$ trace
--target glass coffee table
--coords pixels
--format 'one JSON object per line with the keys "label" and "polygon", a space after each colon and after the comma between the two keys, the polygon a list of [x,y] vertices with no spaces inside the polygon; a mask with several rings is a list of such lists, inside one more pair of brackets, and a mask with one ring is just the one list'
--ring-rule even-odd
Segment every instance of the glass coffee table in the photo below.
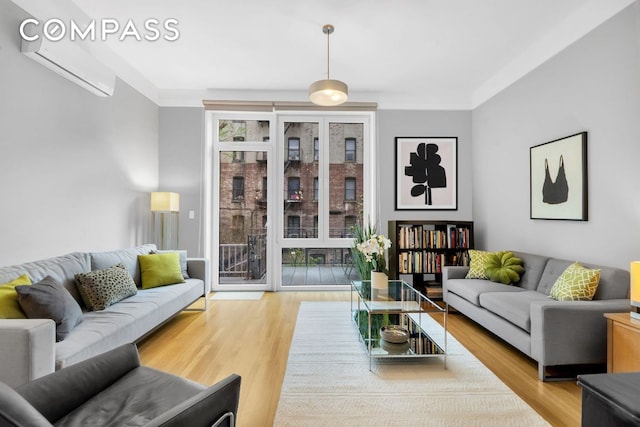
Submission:
{"label": "glass coffee table", "polygon": [[[353,318],[360,332],[360,336],[368,352],[371,371],[373,359],[406,359],[442,357],[445,370],[446,369],[447,337],[446,329],[447,321],[447,314],[445,309],[402,280],[389,280],[387,289],[374,289],[369,280],[351,281],[351,309]],[[442,313],[443,319],[442,325],[435,321],[428,313]]]}

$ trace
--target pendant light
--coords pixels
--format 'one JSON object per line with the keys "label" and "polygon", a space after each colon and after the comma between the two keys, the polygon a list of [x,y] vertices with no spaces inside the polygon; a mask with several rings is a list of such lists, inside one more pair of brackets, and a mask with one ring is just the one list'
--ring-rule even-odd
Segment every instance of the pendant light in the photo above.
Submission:
{"label": "pendant light", "polygon": [[336,106],[345,102],[348,97],[348,87],[344,82],[337,80],[333,80],[330,78],[329,61],[329,35],[334,32],[334,27],[328,24],[323,26],[323,33],[327,35],[327,79],[315,81],[309,88],[309,97],[312,103],[322,106]]}

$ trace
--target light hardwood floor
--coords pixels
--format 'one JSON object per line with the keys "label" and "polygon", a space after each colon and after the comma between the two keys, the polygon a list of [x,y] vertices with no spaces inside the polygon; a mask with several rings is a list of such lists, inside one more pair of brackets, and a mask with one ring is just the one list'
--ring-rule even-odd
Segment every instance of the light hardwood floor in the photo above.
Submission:
{"label": "light hardwood floor", "polygon": [[[208,312],[183,312],[138,344],[142,363],[208,385],[216,382],[231,373],[238,373],[242,378],[240,404],[238,414],[238,427],[272,426],[287,362],[289,348],[301,301],[349,301],[349,292],[279,292],[265,294],[261,300],[228,301],[224,300],[209,301]],[[537,377],[537,366],[533,361],[460,314],[449,314],[447,326],[450,333],[553,426],[580,426],[581,390],[575,381],[540,382]]]}

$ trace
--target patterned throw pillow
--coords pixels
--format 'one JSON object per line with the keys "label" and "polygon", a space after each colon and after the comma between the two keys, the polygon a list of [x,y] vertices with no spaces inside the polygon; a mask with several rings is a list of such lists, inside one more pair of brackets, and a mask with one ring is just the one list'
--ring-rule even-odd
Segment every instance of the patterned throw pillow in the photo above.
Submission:
{"label": "patterned throw pillow", "polygon": [[600,278],[600,269],[589,269],[582,266],[579,262],[575,262],[565,269],[565,270],[556,281],[550,291],[550,297],[559,301],[587,301],[592,300],[596,292]]}
{"label": "patterned throw pillow", "polygon": [[111,305],[137,293],[137,288],[129,271],[124,264],[117,264],[112,267],[96,270],[86,273],[80,273],[75,275],[78,289],[87,308],[94,311],[103,310]]}
{"label": "patterned throw pillow", "polygon": [[485,265],[487,261],[489,256],[492,252],[483,251],[479,250],[472,250],[468,250],[470,258],[470,265],[469,270],[465,278],[470,279],[488,279],[485,273]]}
{"label": "patterned throw pillow", "polygon": [[21,308],[18,301],[18,296],[15,290],[16,287],[20,285],[30,285],[31,283],[28,274],[23,274],[10,282],[2,284],[0,284],[0,319],[23,319],[27,317]]}
{"label": "patterned throw pillow", "polygon": [[520,281],[520,276],[524,273],[523,262],[520,258],[515,257],[513,253],[508,251],[499,251],[488,256],[484,271],[489,280],[507,285]]}

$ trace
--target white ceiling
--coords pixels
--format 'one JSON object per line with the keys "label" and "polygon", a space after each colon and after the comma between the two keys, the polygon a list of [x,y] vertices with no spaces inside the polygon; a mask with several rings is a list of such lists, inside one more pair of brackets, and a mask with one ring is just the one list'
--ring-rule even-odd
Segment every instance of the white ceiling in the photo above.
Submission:
{"label": "white ceiling", "polygon": [[[177,19],[180,36],[177,41],[138,41],[131,37],[122,42],[113,36],[105,42],[94,42],[92,50],[124,79],[161,105],[201,105],[201,99],[306,100],[308,87],[313,81],[326,78],[326,36],[321,32],[324,24],[333,24],[336,30],[331,36],[331,76],[349,84],[350,100],[379,102],[380,108],[429,108],[466,109],[475,107],[634,1],[630,0],[239,0],[73,0],[57,1],[59,15],[64,2],[68,15],[77,16],[83,13],[92,19],[114,18],[123,24],[131,19],[142,33],[147,18]],[[13,0],[37,17],[40,0]]]}

